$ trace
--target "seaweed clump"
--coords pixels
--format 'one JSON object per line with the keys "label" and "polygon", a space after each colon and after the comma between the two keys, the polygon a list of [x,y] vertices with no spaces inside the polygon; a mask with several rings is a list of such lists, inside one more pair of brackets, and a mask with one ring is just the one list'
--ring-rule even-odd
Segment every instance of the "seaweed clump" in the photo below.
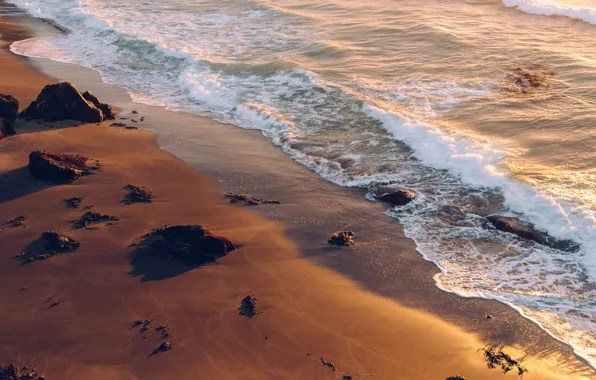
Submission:
{"label": "seaweed clump", "polygon": [[281,204],[281,202],[276,200],[268,200],[260,198],[251,197],[246,195],[242,193],[228,193],[224,196],[229,199],[230,203],[233,204],[243,202],[248,205],[253,206],[265,204]]}
{"label": "seaweed clump", "polygon": [[487,362],[488,369],[494,369],[498,367],[502,369],[504,374],[506,374],[515,369],[516,369],[519,376],[522,376],[529,371],[521,365],[521,359],[516,360],[507,354],[503,352],[501,348],[497,348],[487,345],[480,349],[481,350]]}

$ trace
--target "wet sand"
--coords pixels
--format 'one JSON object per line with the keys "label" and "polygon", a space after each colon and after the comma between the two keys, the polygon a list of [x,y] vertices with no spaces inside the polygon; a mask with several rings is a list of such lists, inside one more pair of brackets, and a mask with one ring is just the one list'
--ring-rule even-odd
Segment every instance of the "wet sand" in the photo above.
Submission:
{"label": "wet sand", "polygon": [[[26,227],[6,228],[0,233],[0,337],[0,360],[35,366],[48,380],[69,378],[110,379],[341,379],[344,374],[357,379],[442,379],[460,374],[468,379],[502,379],[500,371],[488,369],[478,349],[488,343],[507,344],[505,351],[517,357],[528,351],[526,379],[590,378],[594,373],[571,355],[571,351],[508,307],[495,302],[463,299],[438,290],[431,279],[438,269],[423,260],[395,221],[381,215],[382,205],[363,200],[362,191],[334,186],[289,159],[258,134],[190,115],[132,103],[124,91],[101,83],[96,75],[84,69],[40,60],[26,61],[1,50],[0,65],[11,68],[0,73],[0,92],[14,94],[26,106],[46,83],[67,79],[122,109],[122,116],[131,117],[133,108],[148,119],[141,126],[159,133],[158,137],[147,132],[92,125],[72,127],[66,122],[52,129],[36,123],[18,122],[19,134],[0,142],[0,223],[23,214]],[[184,271],[151,258],[132,261],[130,244],[149,230],[168,224],[199,224],[243,246],[214,265]],[[25,167],[29,151],[37,149],[83,154],[103,164],[97,174],[83,178],[70,185],[51,186],[32,179]],[[13,257],[45,230],[56,229],[82,242],[80,250],[24,266]],[[72,230],[70,222],[85,210],[65,208],[63,198],[84,197],[82,207],[92,205],[100,212],[120,217],[112,226],[100,225],[98,230]],[[281,205],[231,206],[221,196],[227,191],[242,191],[251,195],[283,201]],[[152,204],[121,205],[128,183],[146,187],[157,196]],[[349,249],[329,248],[325,243],[326,235],[342,228],[356,231],[357,246]],[[237,314],[240,301],[247,293],[255,294],[260,315],[248,320]],[[152,328],[168,324],[174,350],[149,356],[165,339]],[[148,332],[130,328],[135,319],[153,319]],[[48,76],[41,75],[25,63],[37,64]],[[322,364],[321,357],[334,362],[336,371]],[[174,152],[183,162],[166,152]]]}

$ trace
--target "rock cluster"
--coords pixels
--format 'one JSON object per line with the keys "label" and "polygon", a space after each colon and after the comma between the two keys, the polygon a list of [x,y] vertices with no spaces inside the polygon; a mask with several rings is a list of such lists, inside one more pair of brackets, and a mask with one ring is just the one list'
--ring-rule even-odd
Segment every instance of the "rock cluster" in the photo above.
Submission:
{"label": "rock cluster", "polygon": [[41,180],[58,183],[69,183],[88,173],[90,169],[86,166],[87,158],[81,155],[59,154],[53,153],[46,151],[32,151],[29,156],[29,160],[28,169],[34,178]]}
{"label": "rock cluster", "polygon": [[62,82],[45,86],[36,100],[29,105],[26,109],[21,112],[20,117],[27,119],[42,119],[49,122],[53,122],[65,120],[77,120],[83,122],[91,122],[98,123],[104,120],[114,118],[111,108],[107,105],[102,103],[94,96],[87,91],[83,96],[70,82]]}
{"label": "rock cluster", "polygon": [[28,246],[24,252],[17,256],[23,263],[29,263],[31,262],[45,260],[57,254],[74,252],[80,247],[80,243],[78,241],[54,231],[48,231],[41,234],[39,238]]}
{"label": "rock cluster", "polygon": [[100,214],[94,210],[90,210],[81,216],[78,220],[74,221],[72,225],[74,229],[79,229],[84,228],[89,229],[89,225],[94,224],[112,221],[119,221],[118,217],[113,216],[109,215]]}
{"label": "rock cluster", "polygon": [[166,226],[156,229],[142,237],[140,243],[136,248],[137,253],[150,253],[157,254],[172,258],[187,265],[194,266],[198,266],[214,262],[237,248],[226,238],[213,235],[210,231],[199,225],[178,225],[176,226]]}

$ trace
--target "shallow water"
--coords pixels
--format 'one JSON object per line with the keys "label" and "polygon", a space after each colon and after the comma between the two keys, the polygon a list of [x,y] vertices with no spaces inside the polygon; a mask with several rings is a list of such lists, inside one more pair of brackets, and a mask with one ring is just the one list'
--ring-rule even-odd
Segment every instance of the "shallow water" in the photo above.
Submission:
{"label": "shallow water", "polygon": [[[403,223],[407,235],[416,241],[419,252],[443,270],[436,278],[438,287],[463,295],[496,299],[511,305],[596,365],[596,86],[596,6],[588,1],[488,0],[453,1],[443,0],[368,1],[365,5],[346,0],[311,1],[163,0],[131,1],[109,0],[10,0],[37,16],[51,18],[73,31],[67,36],[29,40],[11,46],[16,53],[76,63],[99,71],[107,82],[125,87],[136,101],[205,115],[246,128],[259,129],[296,160],[339,185],[368,187],[375,182],[389,182],[420,193],[415,203],[389,212]],[[563,252],[483,228],[484,216],[495,213],[520,217],[559,238],[572,239],[582,245],[578,253]]]}

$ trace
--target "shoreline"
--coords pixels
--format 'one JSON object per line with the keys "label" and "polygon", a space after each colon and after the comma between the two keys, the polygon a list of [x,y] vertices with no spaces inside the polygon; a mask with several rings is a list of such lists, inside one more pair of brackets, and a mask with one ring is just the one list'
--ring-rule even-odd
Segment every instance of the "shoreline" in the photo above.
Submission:
{"label": "shoreline", "polygon": [[[571,363],[568,347],[547,337],[546,333],[508,307],[495,301],[467,299],[443,292],[435,286],[432,275],[438,271],[434,264],[424,261],[418,254],[412,241],[404,237],[399,224],[394,220],[381,214],[382,205],[366,201],[359,190],[342,188],[327,182],[291,160],[255,131],[247,131],[192,115],[170,112],[155,107],[133,104],[124,91],[102,83],[96,74],[85,69],[43,60],[28,60],[51,77],[70,80],[81,89],[89,89],[102,99],[123,109],[123,115],[135,108],[148,117],[147,128],[158,133],[157,143],[176,156],[199,172],[219,180],[223,189],[216,198],[212,189],[211,200],[219,198],[226,191],[241,191],[253,196],[282,200],[282,207],[257,207],[263,216],[286,227],[285,234],[299,249],[299,258],[291,257],[309,270],[322,271],[336,286],[342,280],[342,286],[351,291],[368,294],[359,300],[365,302],[374,297],[374,305],[388,303],[387,307],[396,312],[416,314],[416,318],[438,324],[451,331],[453,324],[489,341],[501,341],[508,345],[520,345],[532,355],[539,354],[553,358],[553,354],[561,350],[568,372],[589,371],[580,364]],[[329,233],[351,226],[356,226],[358,244],[353,251],[333,251],[322,244]],[[78,128],[85,128],[89,134],[94,127],[79,127],[57,131],[74,138]],[[238,207],[227,206],[226,212],[248,213]],[[498,372],[485,370],[481,378],[493,378]],[[477,322],[487,313],[495,316],[494,320]],[[535,376],[537,372],[531,370],[527,378],[548,378]],[[185,125],[193,125],[193,130],[185,130]],[[250,216],[261,223],[269,224],[254,216]],[[408,307],[424,310],[423,312],[413,311]],[[533,340],[533,346],[529,344],[525,340]],[[347,226],[344,220],[352,220]],[[240,161],[238,151],[242,152]]]}

